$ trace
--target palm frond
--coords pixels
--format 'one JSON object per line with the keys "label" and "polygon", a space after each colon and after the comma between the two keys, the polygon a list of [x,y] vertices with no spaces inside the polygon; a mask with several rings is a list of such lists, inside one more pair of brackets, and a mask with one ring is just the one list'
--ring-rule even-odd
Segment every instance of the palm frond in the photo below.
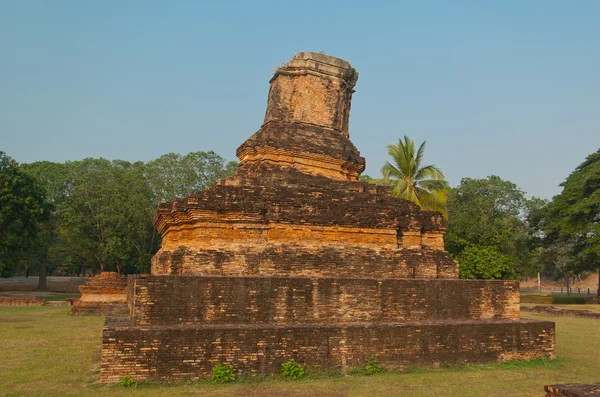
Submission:
{"label": "palm frond", "polygon": [[439,191],[430,192],[422,189],[418,189],[419,202],[420,208],[427,211],[431,211],[440,212],[447,220],[447,211],[446,207],[447,193]]}
{"label": "palm frond", "polygon": [[390,184],[392,188],[391,192],[392,196],[408,200],[418,205],[423,209],[441,212],[447,219],[446,203],[447,195],[450,189],[441,170],[433,165],[421,166],[427,142],[422,143],[415,152],[415,141],[405,135],[403,139],[399,139],[397,144],[387,145],[388,153],[392,158],[392,162],[386,162],[381,170],[385,182]]}
{"label": "palm frond", "polygon": [[427,165],[427,166],[420,168],[416,174],[414,178],[417,181],[428,179],[441,180],[445,179],[443,172],[438,168],[433,165]]}

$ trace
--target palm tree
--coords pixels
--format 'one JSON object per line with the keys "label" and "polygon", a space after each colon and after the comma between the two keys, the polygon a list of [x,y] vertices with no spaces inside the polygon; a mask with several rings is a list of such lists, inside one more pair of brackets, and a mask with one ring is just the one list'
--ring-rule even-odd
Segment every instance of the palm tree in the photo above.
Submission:
{"label": "palm tree", "polygon": [[424,210],[428,210],[440,212],[447,218],[447,211],[446,207],[447,195],[450,189],[449,185],[445,179],[442,171],[433,165],[421,166],[426,142],[423,142],[415,153],[415,141],[411,138],[404,136],[404,142],[401,138],[396,145],[392,144],[387,146],[388,154],[392,157],[393,163],[387,162],[382,168],[382,173],[385,181],[391,185],[392,189],[391,193],[393,197],[399,197],[410,201],[418,205]]}

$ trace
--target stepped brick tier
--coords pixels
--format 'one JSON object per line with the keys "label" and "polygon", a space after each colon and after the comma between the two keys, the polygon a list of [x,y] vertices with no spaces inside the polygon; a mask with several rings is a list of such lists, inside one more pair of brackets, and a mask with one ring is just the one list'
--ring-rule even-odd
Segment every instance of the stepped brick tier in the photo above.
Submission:
{"label": "stepped brick tier", "polygon": [[95,276],[79,287],[79,289],[82,295],[80,299],[75,302],[71,309],[71,314],[102,314],[106,313],[111,305],[125,304],[127,297],[127,278],[119,273],[113,272],[103,272]]}
{"label": "stepped brick tier", "polygon": [[103,332],[101,379],[109,383],[127,375],[137,379],[195,379],[208,377],[215,363],[228,363],[244,374],[278,372],[280,364],[292,359],[314,368],[339,367],[343,370],[364,366],[368,357],[375,356],[384,366],[431,365],[442,363],[484,362],[554,356],[554,323],[520,320],[518,281],[474,281],[458,279],[458,265],[444,250],[445,223],[442,216],[390,195],[390,187],[370,185],[358,179],[366,163],[349,138],[348,122],[353,89],[359,75],[346,61],[317,53],[298,53],[272,76],[264,125],[237,149],[238,172],[201,192],[160,205],[154,223],[162,237],[162,245],[152,262],[151,275],[128,276],[127,305],[109,311]]}

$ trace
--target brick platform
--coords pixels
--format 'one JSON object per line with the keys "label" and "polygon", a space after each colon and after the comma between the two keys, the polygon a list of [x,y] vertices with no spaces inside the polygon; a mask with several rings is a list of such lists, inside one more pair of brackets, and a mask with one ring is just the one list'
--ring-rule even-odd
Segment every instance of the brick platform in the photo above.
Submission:
{"label": "brick platform", "polygon": [[374,322],[361,322],[330,324],[239,324],[152,326],[133,326],[125,313],[108,316],[103,332],[102,365],[101,377],[104,382],[116,382],[122,377],[128,375],[136,379],[182,380],[208,378],[216,363],[230,363],[241,373],[277,373],[282,363],[292,359],[316,369],[322,368],[339,368],[343,371],[364,366],[368,357],[375,356],[381,364],[389,368],[416,365],[428,366],[443,363],[481,363],[515,359],[554,358],[554,323],[528,320],[450,321],[429,321],[384,323]]}
{"label": "brick platform", "polygon": [[463,280],[438,280],[351,278],[255,277],[145,276],[129,275],[128,301],[129,311],[133,324],[165,325],[170,324],[232,324],[247,323],[252,324],[269,323],[288,324],[311,323],[340,323],[356,321],[396,322],[400,321],[519,319],[519,283],[515,281]]}

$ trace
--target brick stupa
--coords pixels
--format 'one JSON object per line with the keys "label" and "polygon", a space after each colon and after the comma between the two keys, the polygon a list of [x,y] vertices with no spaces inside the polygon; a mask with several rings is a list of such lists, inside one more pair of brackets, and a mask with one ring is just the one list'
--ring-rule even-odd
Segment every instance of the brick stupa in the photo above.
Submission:
{"label": "brick stupa", "polygon": [[348,125],[351,101],[358,75],[347,61],[311,52],[298,54],[275,72],[271,82],[264,125],[238,148],[239,168],[234,175],[201,192],[160,205],[154,222],[162,237],[162,247],[153,259],[151,275],[129,276],[127,310],[114,310],[108,315],[103,332],[101,379],[113,383],[121,378],[174,380],[208,378],[215,363],[228,364],[245,374],[278,372],[281,364],[292,359],[314,369],[362,367],[372,355],[384,366],[435,365],[442,363],[472,363],[554,356],[554,323],[520,319],[518,281],[458,280],[458,266],[443,249],[444,221],[441,214],[425,211],[410,202],[390,197],[390,188],[368,184],[358,179],[366,163],[349,138]]}

